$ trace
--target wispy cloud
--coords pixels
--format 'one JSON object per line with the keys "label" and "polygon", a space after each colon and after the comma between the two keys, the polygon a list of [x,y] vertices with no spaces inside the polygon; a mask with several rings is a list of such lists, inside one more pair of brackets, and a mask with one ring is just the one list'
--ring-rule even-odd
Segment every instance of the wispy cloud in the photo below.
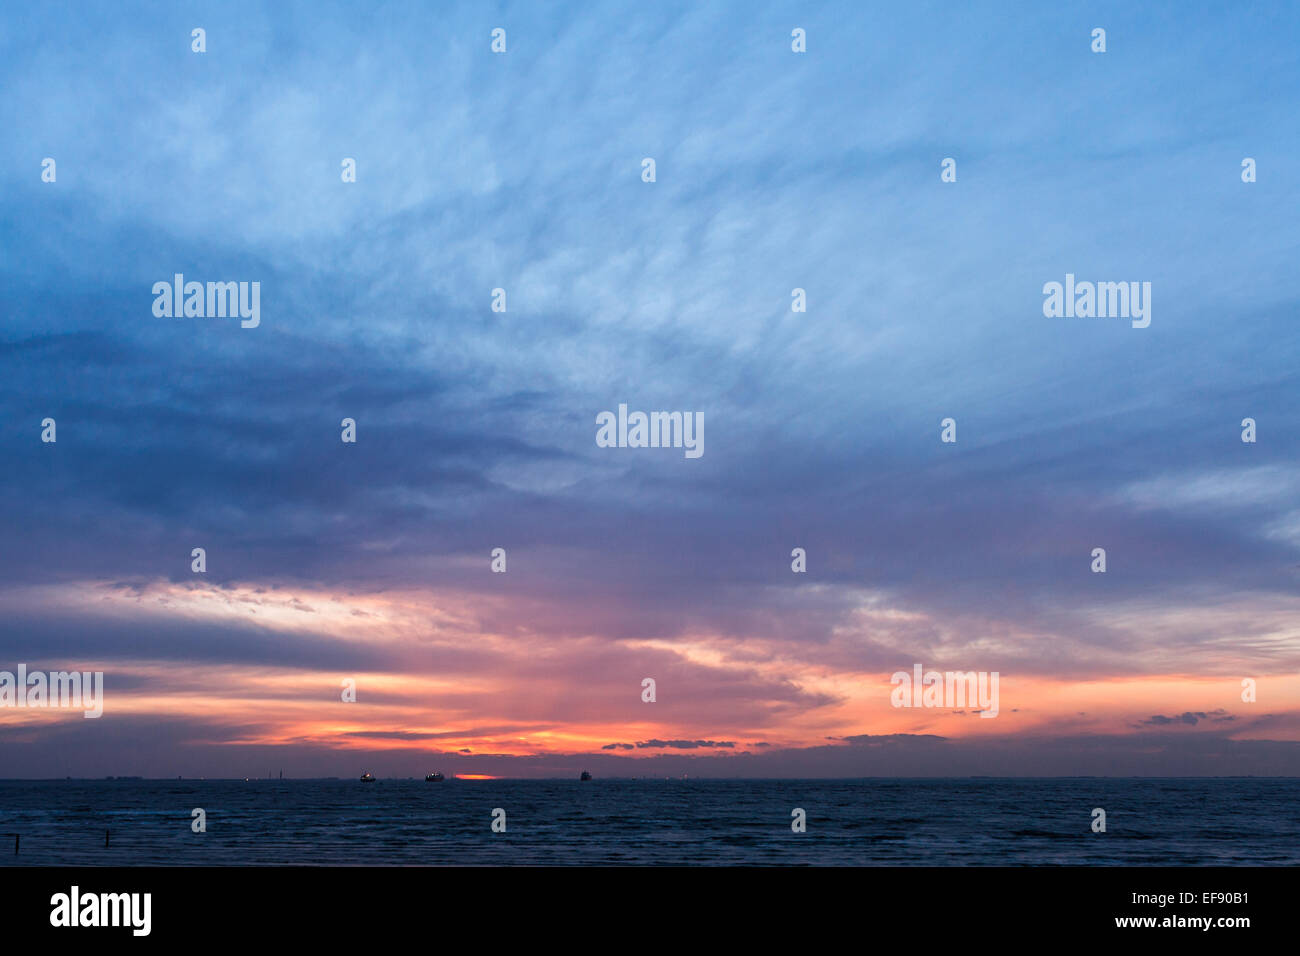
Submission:
{"label": "wispy cloud", "polygon": [[[323,767],[331,751],[470,750],[482,773],[557,766],[565,753],[626,760],[703,759],[832,773],[897,737],[921,767],[942,767],[961,746],[1058,767],[1049,737],[1072,753],[1111,753],[1118,773],[1158,718],[1194,734],[1225,728],[1244,767],[1300,769],[1286,742],[1297,740],[1297,479],[1294,249],[1294,11],[1176,12],[1185,30],[1160,29],[1174,6],[1108,11],[1112,51],[1091,60],[1077,18],[1031,4],[943,10],[602,4],[579,13],[560,6],[395,3],[364,23],[339,6],[231,4],[198,12],[46,5],[3,16],[0,272],[6,288],[0,364],[0,661],[102,662],[109,696],[96,748],[167,773],[184,740],[250,754],[279,746]],[[610,453],[593,442],[595,413],[619,403],[705,411],[710,445],[701,460]],[[1158,311],[1149,330],[1042,318],[1040,286],[1068,273],[1152,279]],[[913,664],[1003,672],[1003,713],[996,722],[888,707],[888,674]],[[175,274],[261,281],[263,323],[255,330],[151,315],[151,284]],[[69,727],[0,718],[0,760],[46,739],[74,747]],[[1162,743],[1210,773],[1218,753],[1183,736]],[[1259,679],[1268,721],[1242,710],[1241,679]],[[1243,155],[1259,158],[1260,181],[1245,188],[1235,172]],[[805,57],[788,53],[794,18],[811,39]],[[208,30],[209,53],[188,52],[194,17]],[[490,54],[488,30],[507,27],[511,52]],[[959,183],[939,184],[942,157],[959,157]],[[958,418],[958,445],[938,442],[940,418]],[[508,549],[508,574],[489,573],[493,547]],[[58,444],[38,441],[43,417],[58,419]],[[1092,548],[1107,548],[1108,574],[1089,573]],[[1244,416],[1259,421],[1258,443],[1238,441]],[[58,183],[39,181],[44,156],[58,159]],[[190,572],[191,548],[207,549],[206,576]],[[808,574],[790,573],[793,547],[807,549]],[[359,680],[356,705],[338,699],[343,678]],[[342,418],[357,420],[357,444],[339,442]],[[807,290],[808,312],[790,312],[792,288]],[[344,157],[357,160],[357,183],[339,181]],[[645,676],[660,685],[654,705],[639,698]],[[657,159],[657,182],[640,182],[645,156]],[[508,290],[508,311],[490,310],[495,287]]]}

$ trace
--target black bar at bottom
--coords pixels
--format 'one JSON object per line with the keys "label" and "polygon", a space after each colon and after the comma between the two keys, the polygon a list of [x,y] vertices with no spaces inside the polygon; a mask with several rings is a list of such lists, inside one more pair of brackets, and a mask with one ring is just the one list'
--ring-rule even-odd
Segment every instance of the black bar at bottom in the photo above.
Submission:
{"label": "black bar at bottom", "polygon": [[[1287,928],[1293,869],[1217,867],[1185,868],[541,868],[0,868],[0,923],[6,943],[31,936],[94,938],[276,942],[355,941],[388,946],[396,939],[475,945],[517,935],[575,946],[599,946],[615,941],[686,942],[788,941],[806,946],[827,934],[849,933],[860,942],[932,938],[947,945],[1091,938],[1186,941],[1193,936],[1227,945]],[[52,922],[112,921],[116,909],[117,927],[55,926]],[[136,933],[144,928],[144,896],[102,896],[148,893],[148,937]],[[74,885],[79,912],[72,917]]]}

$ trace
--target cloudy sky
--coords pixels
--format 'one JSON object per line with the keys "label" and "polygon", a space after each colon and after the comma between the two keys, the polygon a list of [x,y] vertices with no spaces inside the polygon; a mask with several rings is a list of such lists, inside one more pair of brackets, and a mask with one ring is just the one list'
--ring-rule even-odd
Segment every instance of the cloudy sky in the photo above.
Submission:
{"label": "cloudy sky", "polygon": [[[425,773],[769,776],[1300,773],[1300,331],[1297,327],[1299,10],[1143,5],[742,4],[405,4],[21,5],[0,18],[0,670],[103,670],[105,715],[0,708],[0,776],[285,776]],[[891,673],[924,668],[1000,673],[1000,713],[890,706]],[[194,281],[260,281],[262,322],[154,316],[152,286],[179,273]],[[596,415],[618,408],[701,412],[705,453],[596,446]],[[1043,316],[1043,284],[1078,279],[1151,282],[1151,323]],[[356,419],[357,443],[340,441],[342,418]],[[945,417],[957,420],[957,443],[939,441]],[[507,573],[490,571],[492,549],[506,549]],[[807,550],[807,573],[791,572],[793,548]],[[190,51],[193,28],[206,29],[206,54]],[[943,158],[957,160],[957,182],[940,181]],[[190,571],[194,547],[206,549],[207,573]],[[1257,420],[1257,442],[1240,441],[1244,417]],[[793,28],[807,31],[807,53],[791,52]],[[1243,158],[1257,161],[1258,182],[1242,183]],[[1106,53],[1091,51],[1093,28],[1107,29]]]}

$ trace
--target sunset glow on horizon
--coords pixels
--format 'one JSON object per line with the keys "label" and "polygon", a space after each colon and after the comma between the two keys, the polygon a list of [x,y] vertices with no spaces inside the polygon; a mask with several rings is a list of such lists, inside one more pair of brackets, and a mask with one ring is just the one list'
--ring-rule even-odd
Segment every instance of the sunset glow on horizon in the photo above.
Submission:
{"label": "sunset glow on horizon", "polygon": [[[923,708],[892,706],[891,674],[913,670],[890,626],[945,628],[920,610],[891,608],[877,594],[857,613],[858,627],[844,628],[810,654],[790,639],[713,633],[601,643],[587,633],[537,635],[510,623],[507,607],[490,627],[475,614],[476,594],[426,591],[339,592],[303,587],[183,584],[162,580],[129,586],[90,581],[0,592],[0,608],[15,617],[46,604],[59,607],[74,621],[112,620],[125,629],[215,627],[255,635],[268,647],[285,640],[372,660],[369,670],[278,665],[272,660],[196,668],[184,660],[114,658],[77,660],[67,665],[105,673],[111,719],[199,721],[194,746],[314,751],[339,770],[384,755],[403,767],[433,755],[467,768],[448,775],[460,779],[491,779],[514,758],[565,758],[583,754],[619,761],[603,771],[635,776],[647,759],[669,756],[712,759],[695,773],[728,773],[736,759],[825,746],[850,751],[865,738],[939,737],[953,745],[1059,737],[1132,737],[1155,730],[1234,741],[1300,739],[1296,710],[1270,707],[1263,723],[1243,713],[1240,678],[1216,662],[1214,648],[1175,671],[1081,676],[1074,679],[1010,668],[1000,673],[1000,710],[996,720],[979,719],[977,707]],[[675,676],[651,707],[620,674],[650,660],[649,671]],[[27,709],[6,715],[12,732],[67,724],[68,713]],[[1262,699],[1300,700],[1300,673],[1273,675],[1258,682]],[[1001,635],[997,652],[1010,661],[1033,650],[1034,635]],[[936,647],[921,663],[927,671],[963,670],[956,655]],[[556,670],[588,668],[582,695],[564,694]],[[356,703],[337,707],[343,677],[356,681]],[[693,687],[685,701],[667,689]],[[1292,637],[1280,616],[1278,640]],[[785,688],[776,701],[763,689]]]}

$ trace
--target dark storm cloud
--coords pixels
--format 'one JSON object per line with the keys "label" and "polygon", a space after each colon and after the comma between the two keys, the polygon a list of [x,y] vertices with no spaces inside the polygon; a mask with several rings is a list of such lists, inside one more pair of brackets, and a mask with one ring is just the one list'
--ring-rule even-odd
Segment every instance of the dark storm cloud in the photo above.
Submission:
{"label": "dark storm cloud", "polygon": [[1235,717],[1222,710],[1210,712],[1185,712],[1180,715],[1169,717],[1161,715],[1154,715],[1141,723],[1145,725],[1158,726],[1166,726],[1176,724],[1183,724],[1195,726],[1201,721],[1210,720],[1221,722],[1234,721]]}
{"label": "dark storm cloud", "polygon": [[91,615],[68,617],[52,615],[50,620],[12,616],[0,622],[0,645],[7,660],[27,662],[93,660],[153,661],[176,665],[193,664],[197,670],[216,664],[258,664],[281,668],[306,668],[354,672],[383,667],[399,669],[409,664],[415,653],[412,649],[376,647],[373,643],[349,642],[316,631],[272,632],[244,624],[214,624],[189,620],[107,619]]}

